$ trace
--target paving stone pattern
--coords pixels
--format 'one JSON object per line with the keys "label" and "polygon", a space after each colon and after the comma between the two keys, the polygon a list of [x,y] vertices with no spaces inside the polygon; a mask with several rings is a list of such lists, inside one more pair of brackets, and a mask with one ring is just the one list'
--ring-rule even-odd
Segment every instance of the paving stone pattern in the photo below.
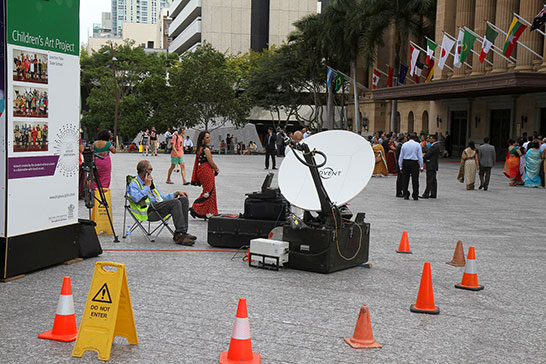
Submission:
{"label": "paving stone pattern", "polygon": [[[509,187],[500,163],[494,168],[489,191],[468,191],[456,179],[458,163],[440,163],[438,200],[405,201],[394,196],[395,177],[372,178],[366,189],[350,203],[352,212],[366,212],[366,220],[371,223],[370,261],[372,269],[358,267],[327,275],[286,269],[278,272],[249,268],[240,255],[225,252],[147,251],[105,251],[102,256],[71,265],[60,265],[29,274],[24,278],[0,285],[0,363],[99,363],[96,353],[88,350],[81,359],[71,358],[72,344],[37,339],[39,333],[51,329],[63,276],[71,276],[78,326],[81,317],[96,261],[112,261],[126,264],[139,341],[139,346],[129,346],[124,338],[115,338],[110,363],[218,363],[220,353],[228,349],[239,297],[247,298],[254,352],[261,353],[264,363],[546,363],[546,327],[544,319],[546,236],[544,209],[546,190]],[[259,190],[265,174],[263,156],[214,155],[221,170],[217,180],[219,212],[242,212],[245,193]],[[122,231],[125,175],[134,174],[136,163],[143,157],[138,154],[113,155],[112,199],[115,224],[118,234]],[[465,269],[444,264],[451,259],[458,239],[463,241],[466,254],[470,245],[476,247],[479,282],[486,287],[480,293],[454,289]],[[374,336],[383,349],[353,350],[342,339],[351,335],[362,303],[369,306]],[[440,309],[440,315],[411,314],[409,308],[416,300],[423,264],[431,261],[435,303]],[[154,243],[149,243],[139,231],[117,244],[109,236],[100,237],[104,249],[189,249],[175,244],[166,232]],[[164,184],[170,159],[168,155],[147,158],[153,162],[153,174],[163,193],[181,189],[188,191],[193,202],[201,188],[181,185],[181,175],[173,176],[174,185]],[[207,223],[192,219],[189,230],[199,238],[193,249],[213,249],[206,242]],[[408,230],[411,255],[395,254],[403,230]],[[191,173],[194,155],[186,156],[188,179]],[[80,217],[88,216],[85,207],[80,203]],[[426,177],[422,173],[420,181],[423,192]]]}

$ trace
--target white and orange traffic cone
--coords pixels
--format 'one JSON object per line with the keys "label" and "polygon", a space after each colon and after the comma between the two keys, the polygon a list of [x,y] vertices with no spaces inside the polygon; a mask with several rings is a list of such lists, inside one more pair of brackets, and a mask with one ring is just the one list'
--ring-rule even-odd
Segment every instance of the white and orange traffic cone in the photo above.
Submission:
{"label": "white and orange traffic cone", "polygon": [[462,282],[459,284],[455,285],[456,288],[465,289],[474,291],[478,291],[484,289],[484,286],[478,284],[478,278],[476,266],[475,249],[474,247],[469,247],[469,250],[466,263],[465,271],[463,275]]}
{"label": "white and orange traffic cone", "polygon": [[220,356],[219,364],[261,364],[261,359],[260,354],[252,352],[252,348],[250,330],[246,302],[246,298],[241,298],[239,301],[234,327],[228,352],[222,352]]}
{"label": "white and orange traffic cone", "polygon": [[38,335],[39,338],[59,341],[64,342],[71,342],[77,339],[77,330],[72,291],[70,277],[64,277],[63,284],[57,308],[56,315],[53,326],[53,329],[45,332]]}

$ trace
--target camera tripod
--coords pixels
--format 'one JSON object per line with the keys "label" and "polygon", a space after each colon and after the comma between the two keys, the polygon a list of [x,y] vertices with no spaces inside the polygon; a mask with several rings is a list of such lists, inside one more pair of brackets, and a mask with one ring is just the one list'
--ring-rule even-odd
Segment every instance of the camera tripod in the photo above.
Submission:
{"label": "camera tripod", "polygon": [[[85,155],[87,151],[84,151],[84,161],[82,168],[85,174],[84,185],[83,189],[85,205],[89,210],[89,219],[91,220],[92,209],[95,204],[95,200],[102,206],[106,209],[106,213],[114,236],[114,242],[120,242],[114,228],[112,218],[110,214],[108,203],[99,177],[97,167],[93,159],[94,156],[103,159],[99,156],[95,155],[89,151],[90,155]],[[99,192],[98,197],[95,194],[93,184],[94,180],[96,184]]]}

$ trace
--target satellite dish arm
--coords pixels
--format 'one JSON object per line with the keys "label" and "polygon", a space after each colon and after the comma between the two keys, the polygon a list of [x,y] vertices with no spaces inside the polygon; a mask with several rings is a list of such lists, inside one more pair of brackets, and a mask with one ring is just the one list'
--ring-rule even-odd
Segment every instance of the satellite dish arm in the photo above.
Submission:
{"label": "satellite dish arm", "polygon": [[[333,224],[332,218],[334,213],[336,221],[341,221],[341,215],[338,208],[332,203],[322,182],[318,168],[323,167],[326,163],[327,156],[322,152],[314,150],[311,152],[308,145],[305,143],[295,143],[291,138],[286,138],[285,141],[288,146],[292,149],[296,157],[300,162],[308,167],[310,171],[319,199],[321,207],[321,212],[320,214],[324,219],[327,224]],[[313,154],[320,154],[325,160],[319,165],[317,165]],[[298,150],[303,152],[304,161],[301,158],[294,150]]]}

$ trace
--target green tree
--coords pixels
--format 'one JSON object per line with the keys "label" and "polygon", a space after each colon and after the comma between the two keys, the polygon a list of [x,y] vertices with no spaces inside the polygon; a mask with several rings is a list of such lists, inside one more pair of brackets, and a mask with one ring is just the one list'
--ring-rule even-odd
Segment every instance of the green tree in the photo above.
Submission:
{"label": "green tree", "polygon": [[81,57],[81,76],[82,98],[84,98],[82,124],[93,137],[102,128],[114,129],[114,124],[116,104],[116,91],[119,98],[118,124],[119,134],[124,137],[131,138],[144,128],[154,123],[160,132],[169,125],[166,120],[170,117],[170,111],[164,104],[169,101],[164,96],[166,85],[166,76],[169,68],[176,59],[176,54],[164,55],[146,54],[141,47],[134,48],[132,43],[126,42],[125,44],[113,47],[108,45],[89,55],[83,51]]}
{"label": "green tree", "polygon": [[229,121],[237,126],[246,125],[251,106],[250,100],[246,94],[241,92],[236,86],[238,80],[237,73],[229,66],[225,56],[213,48],[210,44],[205,42],[202,46],[197,47],[193,52],[187,52],[181,57],[180,62],[173,67],[169,75],[169,83],[171,87],[170,98],[171,106],[176,112],[176,122],[190,127],[195,126],[209,130],[220,127]]}

